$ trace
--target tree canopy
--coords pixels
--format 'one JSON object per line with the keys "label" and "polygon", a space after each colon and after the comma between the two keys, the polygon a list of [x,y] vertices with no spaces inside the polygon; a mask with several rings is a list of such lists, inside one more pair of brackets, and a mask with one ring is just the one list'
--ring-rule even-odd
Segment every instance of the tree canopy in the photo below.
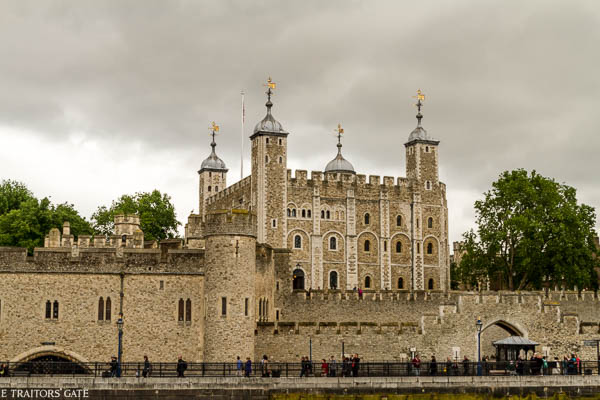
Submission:
{"label": "tree canopy", "polygon": [[492,189],[484,194],[484,199],[475,202],[477,232],[470,230],[464,234],[464,254],[456,271],[459,279],[464,283],[476,284],[488,278],[511,290],[538,289],[542,287],[544,279],[557,284],[564,284],[568,287],[597,288],[598,284],[595,268],[599,266],[594,239],[596,235],[594,228],[596,220],[595,211],[592,207],[577,202],[575,189],[540,175],[533,171],[529,174],[523,168],[509,172],[505,170],[492,185]]}
{"label": "tree canopy", "polygon": [[146,239],[151,240],[158,240],[175,237],[177,234],[177,229],[180,224],[177,220],[174,206],[171,202],[171,198],[166,194],[162,194],[157,190],[150,192],[139,192],[133,195],[123,195],[112,203],[110,207],[100,206],[92,216],[93,225],[96,233],[107,235],[113,234],[114,228],[114,216],[120,214],[137,214],[140,218],[140,227],[143,232]]}
{"label": "tree canopy", "polygon": [[52,204],[48,198],[38,200],[23,183],[4,179],[0,184],[0,246],[8,246],[27,247],[31,253],[34,247],[42,247],[44,243],[44,238],[53,227],[61,229],[65,221],[70,221],[71,233],[75,236],[93,233],[90,223],[80,216],[72,204],[65,203],[56,205]]}

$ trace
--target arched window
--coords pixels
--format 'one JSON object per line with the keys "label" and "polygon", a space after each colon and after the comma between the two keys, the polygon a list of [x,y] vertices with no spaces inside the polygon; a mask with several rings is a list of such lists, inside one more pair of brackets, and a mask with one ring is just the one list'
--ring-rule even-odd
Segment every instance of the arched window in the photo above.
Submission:
{"label": "arched window", "polygon": [[287,212],[287,216],[290,217],[291,217],[291,211],[288,207]]}
{"label": "arched window", "polygon": [[296,209],[292,209],[292,217],[296,217]]}
{"label": "arched window", "polygon": [[307,217],[310,218],[311,218],[311,210],[309,210],[311,209],[307,210]]}
{"label": "arched window", "polygon": [[302,209],[301,214],[302,218],[306,218],[306,210],[304,209]]}
{"label": "arched window", "polygon": [[296,290],[304,290],[304,272],[300,269],[295,269],[293,272],[293,289]]}
{"label": "arched window", "polygon": [[185,320],[189,322],[191,321],[192,310],[191,305],[191,299],[188,298],[186,301],[185,308]]}
{"label": "arched window", "polygon": [[430,147],[426,146],[425,150],[428,154],[429,150],[429,148]]}
{"label": "arched window", "polygon": [[218,186],[215,186],[215,192],[218,192],[219,189]]}
{"label": "arched window", "polygon": [[434,289],[434,281],[433,279],[429,279],[428,284],[428,289],[430,290]]}
{"label": "arched window", "polygon": [[53,304],[53,319],[58,319],[59,317],[59,303],[56,299]]}
{"label": "arched window", "polygon": [[370,250],[370,242],[369,240],[365,240],[364,245],[364,250],[365,252],[369,252]]}
{"label": "arched window", "polygon": [[98,304],[98,320],[100,321],[104,319],[104,301],[102,297],[100,297]]}
{"label": "arched window", "polygon": [[330,219],[330,212],[328,209],[326,212],[326,219]]}
{"label": "arched window", "polygon": [[122,244],[126,244],[127,239],[126,235],[122,235],[121,239],[122,243]]}
{"label": "arched window", "polygon": [[427,181],[426,184],[426,188],[427,190],[431,189],[431,185],[430,181]]}
{"label": "arched window", "polygon": [[338,285],[338,273],[335,271],[331,271],[329,277],[329,285],[331,289],[337,289]]}
{"label": "arched window", "polygon": [[396,218],[396,226],[402,226],[402,216],[400,215],[399,214]]}
{"label": "arched window", "polygon": [[283,160],[281,156],[279,158],[279,163],[281,164]]}
{"label": "arched window", "polygon": [[295,235],[294,240],[294,248],[299,249],[303,248],[302,247],[302,240],[300,235]]}
{"label": "arched window", "polygon": [[209,184],[208,188],[208,192],[211,192],[211,187]]}
{"label": "arched window", "polygon": [[50,319],[51,317],[51,303],[49,299],[46,303],[45,313],[45,317],[46,319]]}
{"label": "arched window", "polygon": [[336,250],[337,248],[337,242],[336,237],[332,236],[329,241],[329,249],[332,250]]}
{"label": "arched window", "polygon": [[397,243],[396,241],[396,253],[401,253],[402,251],[402,244],[399,240]]}
{"label": "arched window", "polygon": [[365,279],[365,288],[367,289],[371,288],[371,278],[370,276],[366,276]]}
{"label": "arched window", "polygon": [[107,297],[106,302],[105,320],[111,320],[111,301],[110,297]]}
{"label": "arched window", "polygon": [[403,278],[401,277],[399,278],[398,279],[398,289],[403,289]]}
{"label": "arched window", "polygon": [[370,223],[370,214],[368,213],[367,212],[364,216],[364,223],[365,225],[369,225]]}
{"label": "arched window", "polygon": [[325,211],[323,210],[321,210],[321,219],[324,219],[325,217]]}
{"label": "arched window", "polygon": [[261,299],[259,299],[259,311],[258,309],[259,320],[263,319],[262,318],[263,308],[263,300]]}
{"label": "arched window", "polygon": [[178,321],[184,321],[184,300],[181,298],[180,297],[178,304]]}
{"label": "arched window", "polygon": [[427,244],[427,254],[433,254],[433,245],[431,242]]}
{"label": "arched window", "polygon": [[428,224],[428,228],[432,228],[433,226],[433,219],[434,218],[430,217],[428,219],[427,226]]}
{"label": "arched window", "polygon": [[420,254],[420,244],[418,241],[417,246],[417,254]]}

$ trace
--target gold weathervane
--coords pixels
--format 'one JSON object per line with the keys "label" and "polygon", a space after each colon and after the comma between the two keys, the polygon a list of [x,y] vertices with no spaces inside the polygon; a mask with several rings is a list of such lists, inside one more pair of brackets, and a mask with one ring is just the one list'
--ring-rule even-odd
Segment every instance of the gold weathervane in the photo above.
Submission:
{"label": "gold weathervane", "polygon": [[219,126],[213,121],[208,129],[211,131],[211,136],[214,132],[215,133],[219,132]]}
{"label": "gold weathervane", "polygon": [[413,96],[413,98],[416,98],[419,102],[423,100],[423,101],[425,100],[425,96],[421,91],[419,88],[417,91],[417,96]]}
{"label": "gold weathervane", "polygon": [[344,129],[342,128],[341,123],[338,123],[337,129],[335,131],[340,135],[344,133]]}
{"label": "gold weathervane", "polygon": [[267,81],[267,85],[269,89],[276,89],[276,83],[272,81],[271,77],[269,76]]}

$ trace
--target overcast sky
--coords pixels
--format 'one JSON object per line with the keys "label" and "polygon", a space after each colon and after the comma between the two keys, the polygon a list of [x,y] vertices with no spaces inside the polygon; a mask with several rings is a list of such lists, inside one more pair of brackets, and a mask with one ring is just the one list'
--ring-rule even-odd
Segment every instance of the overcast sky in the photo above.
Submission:
{"label": "overcast sky", "polygon": [[336,154],[334,129],[339,121],[345,129],[343,153],[359,173],[405,177],[405,141],[416,124],[413,96],[419,87],[426,95],[423,124],[429,134],[440,141],[440,175],[448,189],[450,240],[459,240],[463,232],[474,225],[473,204],[504,169],[531,169],[577,188],[579,201],[600,207],[598,176],[600,140],[600,1],[373,1],[100,1],[0,1],[0,179],[23,180],[38,197],[50,196],[55,203],[70,202],[87,218],[100,205],[107,205],[122,194],[158,189],[171,195],[182,224],[197,206],[197,169],[210,152],[208,126],[213,119],[222,127],[216,151],[229,167],[228,184],[240,179],[240,90],[246,91],[245,175],[249,174],[249,134],[265,113],[264,80],[270,75],[278,85],[273,113],[289,133],[288,169],[322,170]]}

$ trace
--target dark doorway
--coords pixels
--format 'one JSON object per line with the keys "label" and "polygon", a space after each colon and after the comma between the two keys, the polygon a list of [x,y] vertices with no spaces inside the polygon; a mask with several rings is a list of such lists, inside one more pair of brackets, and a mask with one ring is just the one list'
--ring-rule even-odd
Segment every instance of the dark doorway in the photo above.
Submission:
{"label": "dark doorway", "polygon": [[304,273],[301,269],[297,269],[293,271],[293,289],[296,290],[304,290],[305,286],[304,281]]}

